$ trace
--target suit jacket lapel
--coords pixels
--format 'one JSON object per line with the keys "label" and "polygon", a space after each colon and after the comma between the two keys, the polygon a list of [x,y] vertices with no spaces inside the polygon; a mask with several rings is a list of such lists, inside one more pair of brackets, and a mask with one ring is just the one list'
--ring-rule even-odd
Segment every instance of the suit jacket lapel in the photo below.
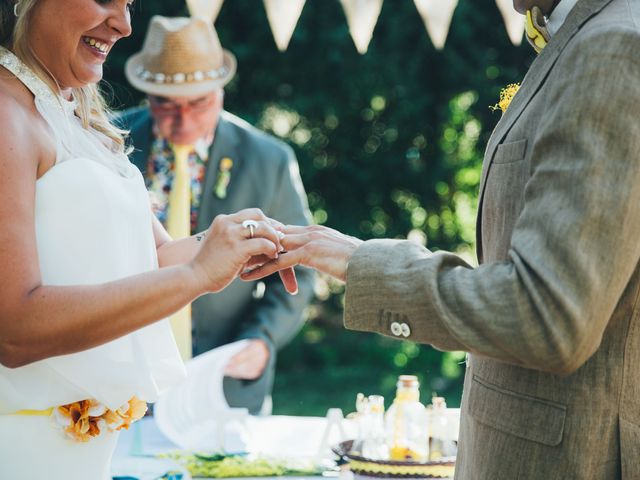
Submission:
{"label": "suit jacket lapel", "polygon": [[233,182],[233,177],[239,171],[242,161],[238,148],[240,140],[237,136],[232,124],[225,119],[224,111],[217,125],[213,143],[210,148],[200,208],[198,216],[198,223],[197,228],[199,232],[208,228],[213,217],[216,204],[223,200],[217,198],[214,191],[214,186],[218,176],[220,162],[222,158],[227,157],[231,158],[233,162],[233,166],[231,170],[231,182]]}
{"label": "suit jacket lapel", "polygon": [[569,41],[589,19],[595,15],[613,0],[581,0],[575,6],[560,29],[533,62],[524,79],[519,90],[506,111],[496,126],[490,138],[485,152],[480,185],[476,226],[476,240],[478,259],[482,260],[481,230],[482,202],[486,183],[496,149],[503,140],[513,125],[518,119],[537,92],[561,53]]}

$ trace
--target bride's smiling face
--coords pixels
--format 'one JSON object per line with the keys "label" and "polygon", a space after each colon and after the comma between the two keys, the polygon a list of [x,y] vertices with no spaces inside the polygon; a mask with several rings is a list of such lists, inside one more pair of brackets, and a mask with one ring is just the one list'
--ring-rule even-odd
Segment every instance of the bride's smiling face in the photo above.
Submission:
{"label": "bride's smiling face", "polygon": [[51,73],[62,89],[75,88],[98,82],[103,76],[103,65],[111,48],[117,40],[131,34],[130,13],[133,0],[39,0],[34,7],[28,28],[27,36],[30,46],[38,58]]}

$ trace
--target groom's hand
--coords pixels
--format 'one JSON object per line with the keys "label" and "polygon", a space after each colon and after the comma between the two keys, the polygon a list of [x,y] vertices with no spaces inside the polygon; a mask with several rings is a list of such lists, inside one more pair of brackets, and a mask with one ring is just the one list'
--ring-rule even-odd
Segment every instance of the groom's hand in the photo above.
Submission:
{"label": "groom's hand", "polygon": [[279,240],[287,253],[280,253],[277,259],[267,259],[263,262],[254,262],[259,266],[242,274],[241,278],[248,281],[259,279],[284,269],[290,269],[297,264],[313,268],[319,271],[330,275],[342,281],[346,281],[346,273],[348,262],[355,251],[363,242],[357,238],[345,235],[335,230],[322,226],[284,226],[277,229],[285,235]]}

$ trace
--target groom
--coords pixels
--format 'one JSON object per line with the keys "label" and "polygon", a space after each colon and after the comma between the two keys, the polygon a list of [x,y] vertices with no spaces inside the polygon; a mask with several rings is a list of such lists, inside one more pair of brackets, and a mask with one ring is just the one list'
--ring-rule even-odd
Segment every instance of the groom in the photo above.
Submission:
{"label": "groom", "polygon": [[382,240],[360,241],[323,227],[287,227],[283,243],[289,252],[271,264],[244,276],[253,279],[274,269],[300,262],[346,280],[345,321],[347,328],[370,331],[430,344],[442,350],[470,351],[462,404],[462,418],[455,478],[481,480],[640,479],[640,0],[514,0],[517,11],[532,10],[528,35],[541,51],[495,129],[485,152],[476,235],[480,267],[474,268],[452,253],[429,251],[409,241]]}

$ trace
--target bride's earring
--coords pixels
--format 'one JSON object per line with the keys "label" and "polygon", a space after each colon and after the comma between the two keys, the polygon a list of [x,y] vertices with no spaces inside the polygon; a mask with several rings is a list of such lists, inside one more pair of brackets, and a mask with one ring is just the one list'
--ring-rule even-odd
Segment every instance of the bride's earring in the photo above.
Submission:
{"label": "bride's earring", "polygon": [[19,16],[18,10],[18,8],[20,1],[20,0],[17,0],[14,4],[13,12],[16,18],[17,17]]}

